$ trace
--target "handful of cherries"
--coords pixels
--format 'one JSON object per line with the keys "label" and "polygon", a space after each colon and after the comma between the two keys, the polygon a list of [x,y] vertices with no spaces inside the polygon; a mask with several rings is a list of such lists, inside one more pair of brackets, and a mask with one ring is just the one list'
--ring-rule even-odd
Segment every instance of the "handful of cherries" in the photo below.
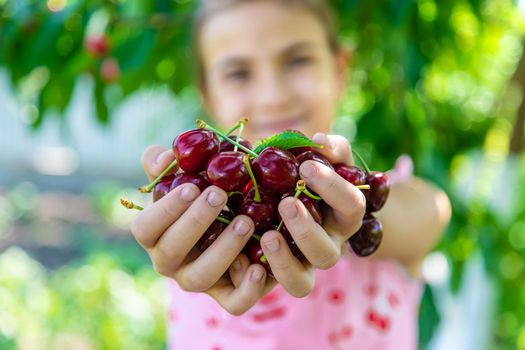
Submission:
{"label": "handful of cherries", "polygon": [[[170,191],[185,183],[193,183],[202,191],[208,186],[213,185],[221,188],[228,193],[229,198],[225,207],[220,214],[201,237],[195,246],[201,251],[207,249],[217,238],[236,215],[247,215],[254,221],[255,231],[244,250],[251,262],[261,264],[271,277],[273,275],[260,244],[260,235],[269,230],[278,230],[286,240],[292,253],[299,259],[305,258],[278,214],[278,202],[287,196],[294,196],[301,201],[318,224],[322,226],[323,220],[321,206],[325,205],[322,198],[311,192],[299,176],[299,167],[302,162],[309,160],[317,161],[334,170],[340,176],[363,191],[367,204],[361,227],[347,242],[357,256],[368,256],[377,250],[382,240],[382,223],[371,214],[381,209],[387,200],[390,188],[387,174],[380,172],[371,172],[359,154],[353,152],[363,165],[365,170],[344,163],[332,164],[314,149],[321,147],[298,131],[289,130],[262,140],[254,148],[251,143],[240,136],[247,119],[242,119],[229,132],[223,133],[202,121],[197,119],[198,128],[181,133],[174,139],[172,147],[176,159],[160,176],[148,185],[140,188],[140,192],[153,192],[153,201],[158,201]],[[125,199],[121,199],[121,203],[128,208],[141,210],[141,207]],[[181,171],[176,174],[169,174],[178,165]],[[229,136],[238,129],[237,136]]]}

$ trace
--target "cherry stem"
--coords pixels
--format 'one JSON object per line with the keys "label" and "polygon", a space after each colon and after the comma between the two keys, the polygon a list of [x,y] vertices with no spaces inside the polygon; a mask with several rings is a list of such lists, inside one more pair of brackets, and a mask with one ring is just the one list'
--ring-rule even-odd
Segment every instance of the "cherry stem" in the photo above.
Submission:
{"label": "cherry stem", "polygon": [[[294,198],[298,198],[299,197],[301,193],[306,193],[304,192],[308,190],[306,188],[305,181],[303,180],[298,180],[296,184],[296,192],[295,190]],[[280,231],[282,227],[283,223],[283,220],[281,220],[276,230],[276,231]]]}
{"label": "cherry stem", "polygon": [[175,167],[176,167],[178,163],[177,159],[175,159],[158,177],[149,184],[144,186],[140,186],[139,191],[142,193],[147,193],[151,192],[158,183]]}
{"label": "cherry stem", "polygon": [[220,222],[224,223],[228,225],[231,224],[231,220],[230,220],[219,215],[220,216],[217,216],[215,220],[216,220]]}
{"label": "cherry stem", "polygon": [[263,263],[266,263],[267,261],[267,259],[265,255],[263,255],[260,257],[260,261]]}
{"label": "cherry stem", "polygon": [[226,133],[227,136],[231,135],[232,133],[241,127],[241,125],[243,125],[248,122],[248,118],[244,118],[240,120],[227,132]]}
{"label": "cherry stem", "polygon": [[253,183],[254,191],[255,189],[254,201],[258,203],[262,202],[261,201],[261,198],[258,184],[251,168],[251,167],[248,154],[243,157],[243,161],[250,177]]}
{"label": "cherry stem", "polygon": [[144,208],[132,202],[132,201],[125,198],[120,198],[120,203],[125,207],[128,209],[132,209],[140,211],[144,209]]}
{"label": "cherry stem", "polygon": [[363,158],[358,152],[353,149],[352,148],[352,152],[360,162],[363,166],[366,173],[366,175],[370,175],[371,172],[370,169],[367,164]]}
{"label": "cherry stem", "polygon": [[[223,223],[228,225],[231,224],[232,221],[219,215],[220,216],[217,216],[215,220],[216,220]],[[253,235],[252,233],[252,237],[259,241],[260,241],[261,237],[261,236],[258,235],[254,233]]]}
{"label": "cherry stem", "polygon": [[226,135],[215,128],[209,125],[203,121],[197,118],[196,122],[198,127],[201,128],[210,130],[230,143],[236,146],[250,155],[255,158],[259,155],[241,144],[233,140]]}
{"label": "cherry stem", "polygon": [[230,191],[232,192],[228,192],[227,191],[228,197],[230,197],[235,194],[240,194],[240,195],[244,194],[240,191]]}
{"label": "cherry stem", "polygon": [[371,186],[370,188],[370,185],[357,185],[356,188],[362,190],[370,190]]}
{"label": "cherry stem", "polygon": [[[239,142],[241,136],[244,128],[244,123],[240,123],[239,130],[239,132],[238,132],[236,140]],[[236,152],[238,151],[238,145],[235,145],[233,151]]]}
{"label": "cherry stem", "polygon": [[316,195],[312,193],[306,188],[305,189],[303,192],[305,195],[312,199],[317,201],[321,201],[322,199],[321,197]]}

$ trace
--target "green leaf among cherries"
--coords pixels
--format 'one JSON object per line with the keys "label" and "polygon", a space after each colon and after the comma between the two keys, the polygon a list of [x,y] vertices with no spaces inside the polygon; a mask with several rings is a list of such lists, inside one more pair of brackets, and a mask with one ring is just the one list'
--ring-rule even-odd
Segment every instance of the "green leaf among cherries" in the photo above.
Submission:
{"label": "green leaf among cherries", "polygon": [[258,154],[267,147],[276,147],[285,150],[298,147],[309,147],[322,148],[323,146],[316,143],[298,131],[290,130],[285,131],[261,140],[257,142],[254,146],[254,152]]}

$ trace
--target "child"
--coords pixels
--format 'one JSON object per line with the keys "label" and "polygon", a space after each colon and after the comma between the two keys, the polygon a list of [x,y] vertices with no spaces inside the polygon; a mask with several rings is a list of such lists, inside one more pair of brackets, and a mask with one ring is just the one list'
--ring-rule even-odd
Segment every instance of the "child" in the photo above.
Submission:
{"label": "child", "polygon": [[[360,191],[322,164],[310,161],[300,165],[301,178],[330,205],[323,227],[317,225],[298,199],[287,198],[279,203],[279,213],[308,261],[304,263],[294,258],[279,231],[268,231],[262,236],[261,243],[276,279],[267,276],[262,266],[251,263],[241,251],[253,232],[253,222],[246,216],[237,216],[213,245],[200,255],[191,248],[218,214],[228,199],[226,193],[217,187],[209,187],[201,194],[196,186],[188,184],[179,187],[138,214],[130,228],[138,241],[148,251],[157,272],[171,278],[170,349],[218,349],[415,349],[417,342],[417,315],[420,293],[419,268],[423,258],[437,240],[450,217],[450,208],[446,195],[428,184],[394,169],[398,183],[393,185],[386,205],[379,215],[384,227],[384,237],[380,248],[371,258],[359,258],[349,253],[344,243],[359,228],[365,209],[365,200]],[[328,134],[332,125],[338,100],[345,85],[345,58],[339,47],[327,5],[321,0],[202,0],[196,21],[196,49],[200,70],[200,87],[204,104],[217,125],[226,129],[243,117],[250,117],[242,135],[251,141],[287,129],[300,130],[324,146],[322,153],[333,162],[352,162],[349,143],[342,137]],[[149,178],[155,178],[174,158],[172,151],[159,146],[150,146],[143,154],[142,161]],[[227,270],[230,277],[222,277]]]}

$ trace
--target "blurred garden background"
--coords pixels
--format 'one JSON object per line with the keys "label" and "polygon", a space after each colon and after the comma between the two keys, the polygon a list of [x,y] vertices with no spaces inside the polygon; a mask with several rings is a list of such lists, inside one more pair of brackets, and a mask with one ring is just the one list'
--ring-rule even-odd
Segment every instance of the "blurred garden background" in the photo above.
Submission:
{"label": "blurred garden background", "polygon": [[[149,198],[135,191],[145,180],[139,161],[143,149],[152,142],[169,146],[174,136],[191,127],[202,112],[193,82],[189,24],[195,0],[0,0],[0,349],[159,349],[165,347],[165,282],[156,275],[147,256],[130,236],[128,225],[133,214],[120,207],[118,200],[123,195],[145,204]],[[444,238],[425,262],[423,271],[427,284],[420,311],[420,349],[525,349],[525,57],[523,51],[525,35],[525,1],[497,0],[335,0],[341,40],[352,56],[349,84],[334,132],[347,136],[375,169],[387,170],[399,154],[409,153],[415,161],[415,173],[445,188],[453,203],[453,218]]]}

